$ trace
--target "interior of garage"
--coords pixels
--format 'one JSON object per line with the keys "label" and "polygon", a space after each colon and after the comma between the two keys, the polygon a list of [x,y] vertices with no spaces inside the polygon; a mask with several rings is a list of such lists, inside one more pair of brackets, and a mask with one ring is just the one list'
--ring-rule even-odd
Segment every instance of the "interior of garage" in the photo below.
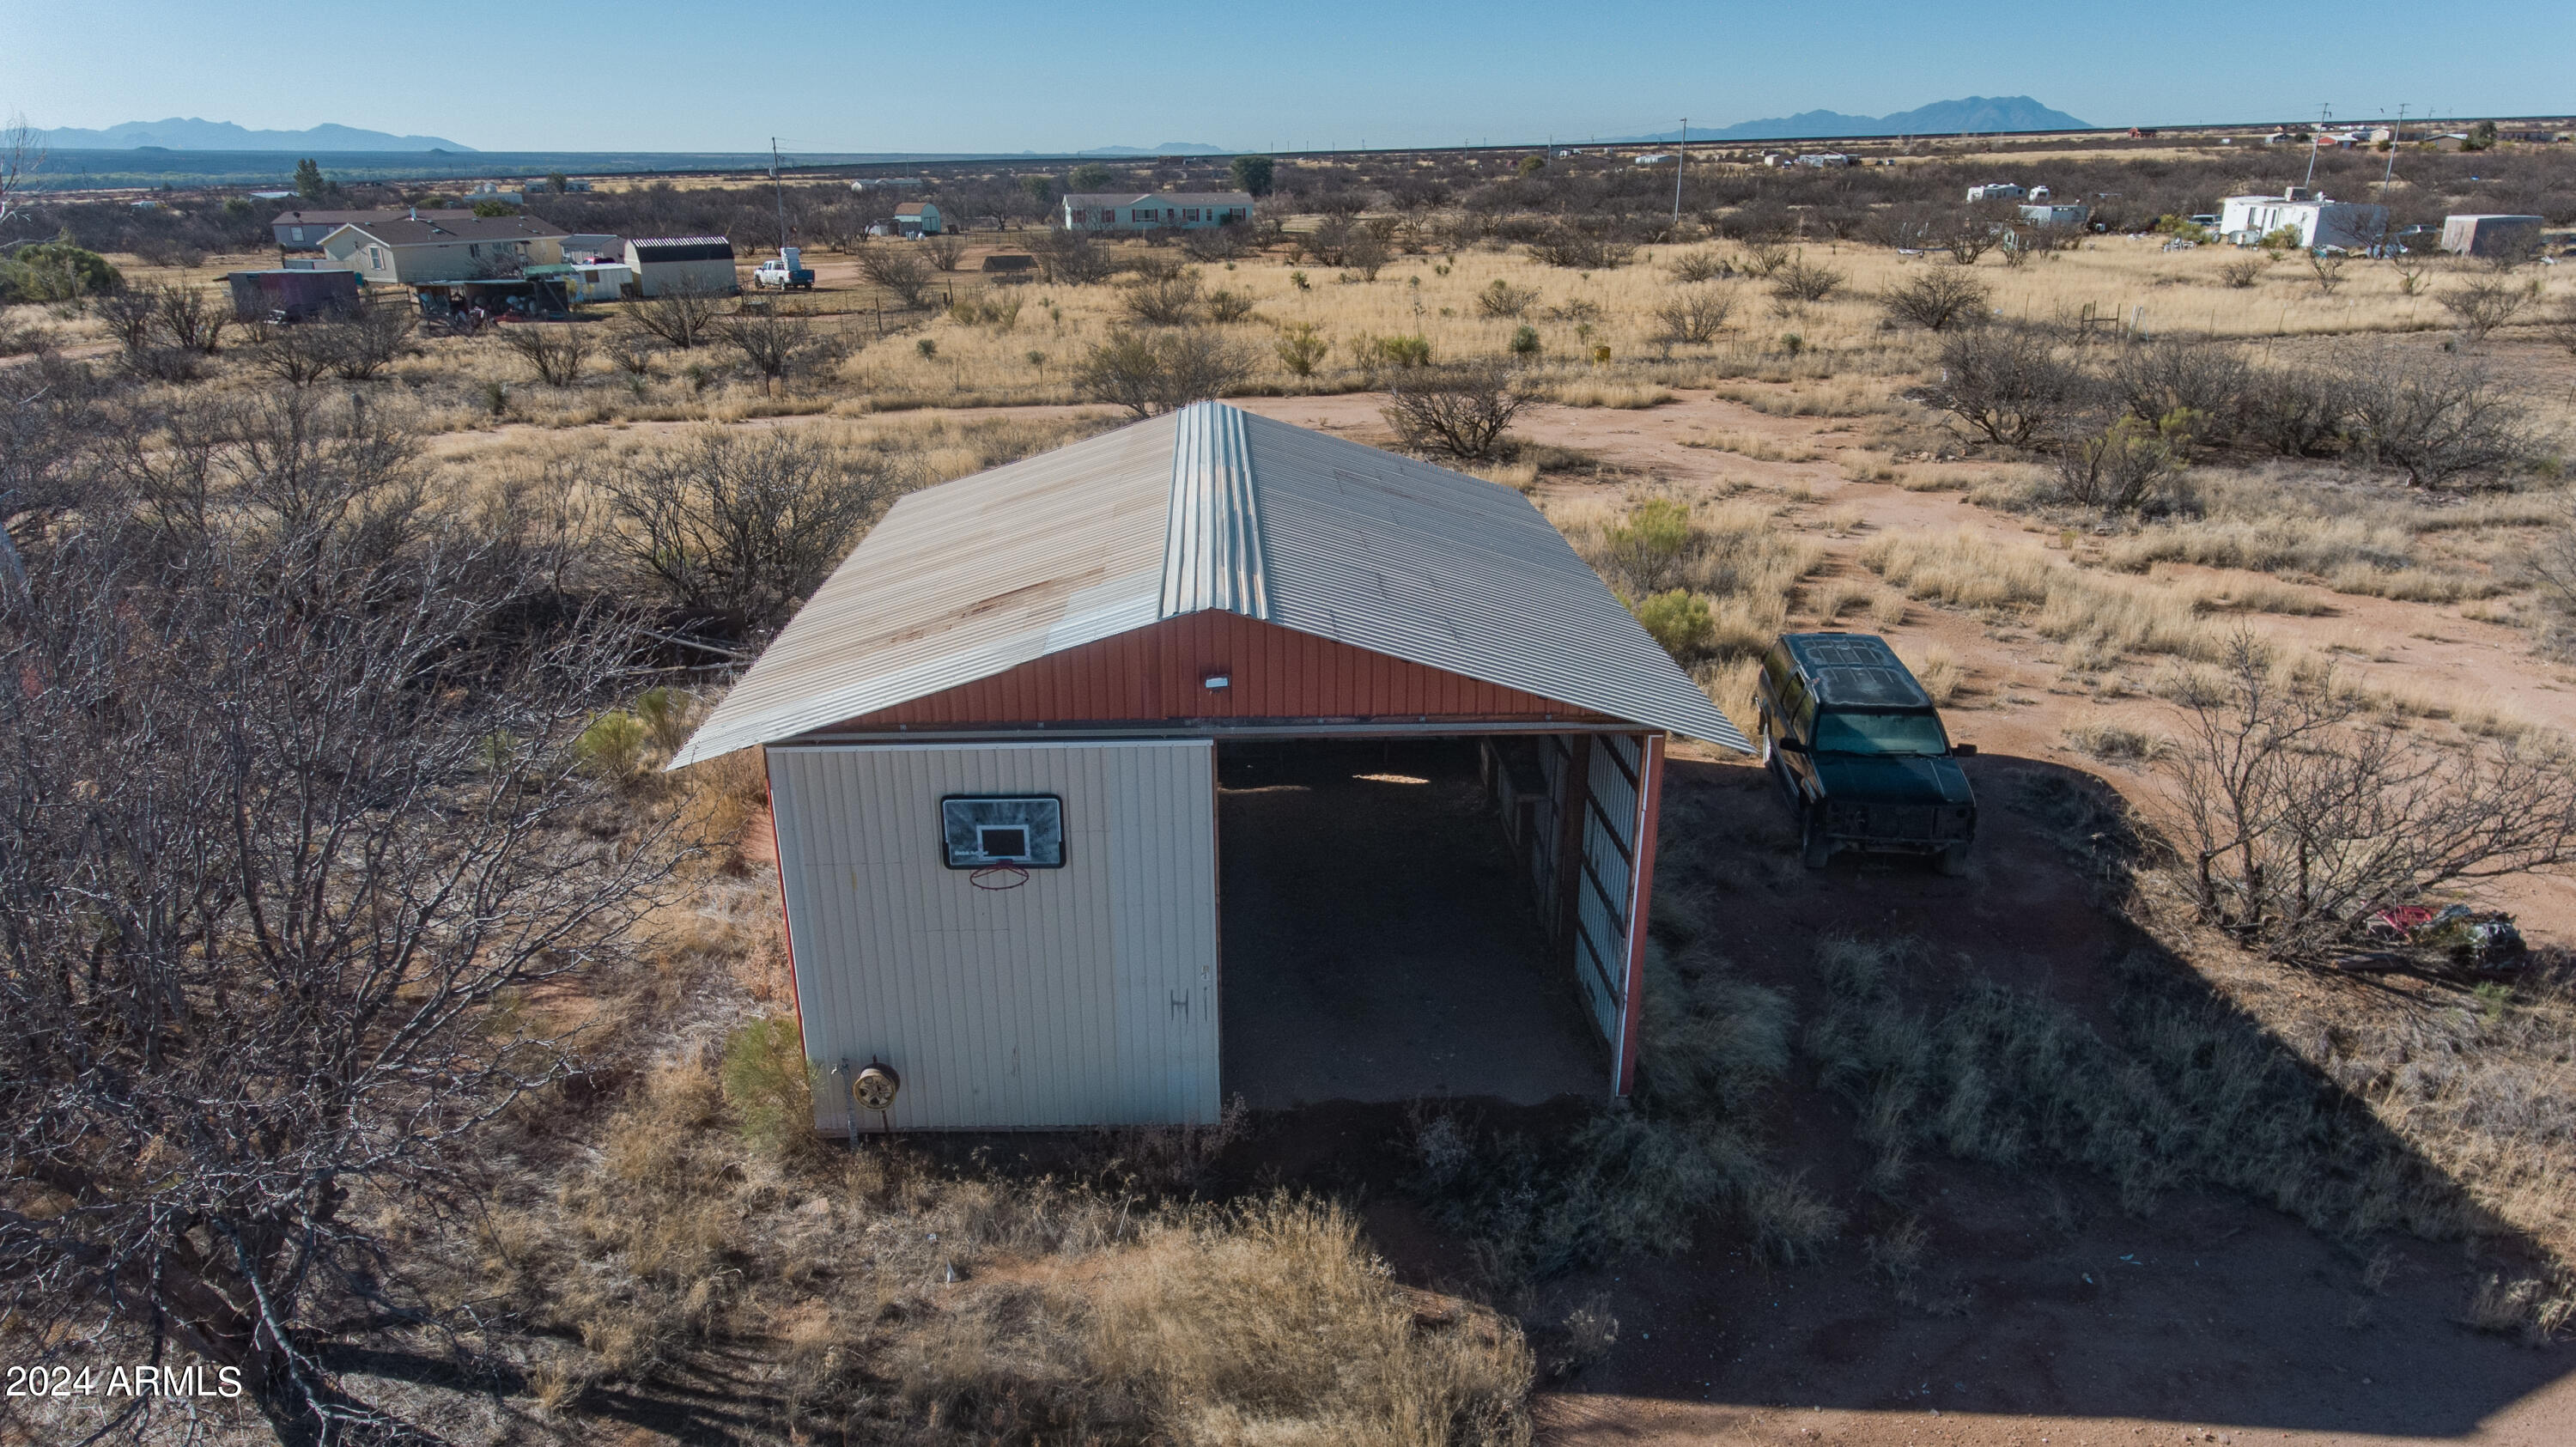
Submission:
{"label": "interior of garage", "polygon": [[1223,1092],[1261,1110],[1321,1101],[1491,1097],[1522,1105],[1606,1090],[1610,1055],[1578,997],[1571,962],[1553,948],[1485,783],[1476,739],[1225,742],[1218,749]]}

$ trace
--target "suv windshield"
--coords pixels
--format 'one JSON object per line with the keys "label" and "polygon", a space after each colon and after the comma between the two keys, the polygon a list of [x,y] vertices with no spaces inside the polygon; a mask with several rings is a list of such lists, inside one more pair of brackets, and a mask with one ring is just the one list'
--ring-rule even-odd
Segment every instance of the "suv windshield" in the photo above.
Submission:
{"label": "suv windshield", "polygon": [[1947,743],[1936,716],[1916,713],[1828,712],[1816,716],[1812,747],[1819,752],[1871,755],[1939,755],[1947,752]]}

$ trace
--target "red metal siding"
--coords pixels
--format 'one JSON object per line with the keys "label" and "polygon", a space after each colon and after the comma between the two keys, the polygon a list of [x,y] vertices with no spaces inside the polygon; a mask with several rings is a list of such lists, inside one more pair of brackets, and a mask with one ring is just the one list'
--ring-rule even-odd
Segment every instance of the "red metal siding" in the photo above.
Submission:
{"label": "red metal siding", "polygon": [[[820,733],[911,726],[1081,722],[1099,723],[1207,719],[1399,719],[1596,722],[1605,716],[1514,689],[1435,669],[1222,611],[1186,615],[1039,659],[993,676],[844,722]],[[1226,689],[1208,690],[1204,679],[1221,673],[1231,680]]]}

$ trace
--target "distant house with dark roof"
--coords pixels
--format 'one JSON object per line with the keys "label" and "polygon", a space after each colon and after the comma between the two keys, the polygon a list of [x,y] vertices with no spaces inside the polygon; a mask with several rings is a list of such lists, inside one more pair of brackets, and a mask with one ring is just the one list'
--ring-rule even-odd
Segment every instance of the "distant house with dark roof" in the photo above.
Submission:
{"label": "distant house with dark roof", "polygon": [[1077,193],[1064,196],[1060,214],[1062,225],[1068,230],[1107,233],[1171,229],[1203,229],[1225,224],[1249,222],[1254,199],[1247,191],[1224,192],[1119,194]]}
{"label": "distant house with dark roof", "polygon": [[288,210],[275,217],[272,224],[275,244],[283,250],[319,251],[324,238],[343,225],[387,221],[410,216],[439,221],[471,218],[471,209],[438,209],[412,212],[397,208],[364,210]]}
{"label": "distant house with dark roof", "polygon": [[398,284],[513,276],[528,266],[560,263],[563,229],[528,216],[432,218],[405,214],[390,219],[344,224],[325,237],[321,246],[327,266],[357,272],[364,281]]}
{"label": "distant house with dark roof", "polygon": [[650,297],[687,292],[709,295],[730,295],[739,292],[734,250],[728,238],[721,236],[634,238],[625,243],[625,264],[633,271],[637,296]]}

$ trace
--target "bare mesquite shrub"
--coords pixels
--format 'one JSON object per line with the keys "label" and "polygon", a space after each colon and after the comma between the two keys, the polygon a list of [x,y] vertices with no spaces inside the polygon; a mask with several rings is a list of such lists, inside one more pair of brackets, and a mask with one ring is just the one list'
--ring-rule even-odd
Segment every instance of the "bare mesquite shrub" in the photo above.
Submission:
{"label": "bare mesquite shrub", "polygon": [[1732,290],[1719,284],[1679,287],[1656,306],[1652,314],[1658,325],[1657,340],[1668,343],[1703,345],[1717,341],[1732,314],[1735,300]]}
{"label": "bare mesquite shrub", "polygon": [[1222,334],[1210,328],[1184,326],[1115,333],[1089,350],[1076,369],[1076,386],[1087,399],[1118,405],[1137,418],[1148,417],[1221,395],[1250,376],[1253,364],[1249,354]]}
{"label": "bare mesquite shrub", "polygon": [[804,314],[775,306],[748,308],[722,318],[717,333],[762,380],[764,392],[833,352],[833,341],[817,332],[812,320]]}
{"label": "bare mesquite shrub", "polygon": [[814,441],[776,434],[744,438],[711,428],[675,451],[602,469],[589,480],[606,496],[614,528],[611,546],[675,606],[692,612],[734,618],[755,634],[776,628],[818,586],[901,489],[902,479],[890,464],[874,455],[845,453]]}
{"label": "bare mesquite shrub", "polygon": [[904,307],[915,308],[923,305],[932,284],[932,269],[919,249],[912,244],[878,240],[862,246],[856,254],[860,271],[867,280],[891,295]]}
{"label": "bare mesquite shrub", "polygon": [[686,351],[707,341],[724,309],[724,298],[712,289],[690,281],[666,289],[659,295],[645,299],[628,311],[629,321],[667,346]]}
{"label": "bare mesquite shrub", "polygon": [[1450,366],[1407,369],[1393,373],[1384,415],[1405,447],[1467,461],[1485,461],[1503,451],[1511,424],[1528,398],[1509,365],[1491,360]]}
{"label": "bare mesquite shrub", "polygon": [[2183,463],[2168,433],[2124,415],[2099,429],[2067,440],[2056,452],[2049,494],[2052,500],[2113,515],[2132,514],[2157,515],[2175,510],[2182,501]]}
{"label": "bare mesquite shrub", "polygon": [[2310,957],[2352,938],[2372,909],[2417,901],[2435,890],[2576,864],[2576,770],[2551,750],[2512,742],[2436,746],[2372,717],[2368,701],[2329,671],[2283,669],[2257,634],[2239,631],[2212,672],[2192,677],[2177,694],[2178,747],[2166,766],[2179,833],[2175,845],[2194,905],[2203,920],[2272,957]]}
{"label": "bare mesquite shrub", "polygon": [[2353,451],[2362,459],[2402,470],[2414,486],[2433,487],[2499,476],[2526,462],[2537,450],[2525,405],[2480,362],[2458,356],[2411,354],[2386,347],[2346,354],[2344,413]]}
{"label": "bare mesquite shrub", "polygon": [[1785,304],[1818,303],[1824,301],[1848,281],[1848,275],[1822,263],[1808,261],[1802,252],[1770,272],[1771,291],[1776,301]]}
{"label": "bare mesquite shrub", "polygon": [[1082,233],[1064,229],[1052,230],[1032,248],[1047,281],[1078,286],[1104,280],[1116,271],[1116,262],[1109,250]]}
{"label": "bare mesquite shrub", "polygon": [[1934,332],[1985,320],[1991,296],[1990,288],[1963,266],[1935,267],[1918,268],[1910,278],[1891,288],[1882,298],[1882,304],[1891,319]]}
{"label": "bare mesquite shrub", "polygon": [[2454,317],[2469,341],[2479,344],[2518,315],[2538,296],[2539,284],[2520,282],[2503,273],[2465,277],[2437,295],[2438,302]]}
{"label": "bare mesquite shrub", "polygon": [[1939,379],[1924,391],[1925,400],[1995,444],[2028,446],[2082,405],[2090,389],[2085,375],[2063,357],[2049,335],[2034,328],[1998,326],[1951,333],[1941,346]]}
{"label": "bare mesquite shrub", "polygon": [[505,326],[500,333],[501,344],[527,365],[533,377],[549,387],[566,387],[578,380],[591,349],[591,334],[586,327],[573,323],[520,322]]}
{"label": "bare mesquite shrub", "polygon": [[283,1443],[400,1439],[401,1423],[342,1383],[324,1353],[378,1312],[436,1322],[441,1307],[418,1288],[389,1200],[433,1215],[464,1196],[478,1163],[467,1139],[485,1120],[567,1071],[563,1031],[508,1003],[612,963],[664,857],[649,835],[612,849],[576,822],[599,798],[572,744],[622,668],[627,636],[611,619],[574,617],[558,627],[504,626],[543,583],[531,560],[417,494],[408,447],[364,419],[292,397],[230,468],[156,498],[102,468],[26,560],[25,586],[0,589],[0,667],[38,685],[0,690],[0,718],[14,742],[0,766],[0,1089],[10,1170],[0,1181],[0,1267],[12,1329],[65,1346],[104,1337],[139,1361],[172,1351],[238,1370],[250,1401]]}
{"label": "bare mesquite shrub", "polygon": [[1202,308],[1200,275],[1194,269],[1180,268],[1165,274],[1141,276],[1127,286],[1123,301],[1124,309],[1131,320],[1150,326],[1180,326],[1195,320]]}
{"label": "bare mesquite shrub", "polygon": [[956,271],[967,248],[966,238],[962,234],[943,232],[923,237],[918,244],[934,268],[943,273]]}

